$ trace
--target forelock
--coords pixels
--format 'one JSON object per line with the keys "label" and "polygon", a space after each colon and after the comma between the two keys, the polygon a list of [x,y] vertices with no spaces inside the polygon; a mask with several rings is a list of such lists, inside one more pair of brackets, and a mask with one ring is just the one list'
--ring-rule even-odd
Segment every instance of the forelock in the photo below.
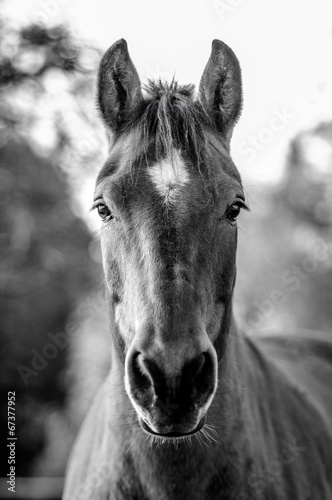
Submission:
{"label": "forelock", "polygon": [[145,152],[151,151],[151,143],[154,149],[153,154],[155,161],[172,156],[174,151],[180,150],[183,156],[190,161],[192,168],[196,168],[200,171],[208,168],[207,149],[205,130],[211,127],[210,120],[200,103],[194,99],[194,85],[179,86],[174,80],[170,83],[150,81],[144,88],[147,96],[141,108],[135,118],[136,125],[140,133],[140,144]]}

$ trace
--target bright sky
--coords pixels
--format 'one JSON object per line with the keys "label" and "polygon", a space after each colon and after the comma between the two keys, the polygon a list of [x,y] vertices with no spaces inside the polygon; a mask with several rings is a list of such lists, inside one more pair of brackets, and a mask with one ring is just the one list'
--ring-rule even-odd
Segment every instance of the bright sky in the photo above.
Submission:
{"label": "bright sky", "polygon": [[181,83],[198,83],[210,53],[212,40],[217,37],[230,45],[238,57],[242,66],[244,90],[244,107],[242,117],[234,133],[232,147],[233,157],[248,185],[259,180],[270,181],[278,179],[281,173],[288,141],[298,131],[314,125],[321,120],[332,120],[332,0],[280,0],[276,1],[252,0],[169,0],[162,2],[154,0],[95,0],[91,1],[65,0],[6,0],[4,11],[18,22],[40,21],[52,24],[66,21],[77,34],[91,40],[105,50],[117,39],[123,38],[127,40],[132,59],[142,77],[157,77],[170,78],[175,74]]}

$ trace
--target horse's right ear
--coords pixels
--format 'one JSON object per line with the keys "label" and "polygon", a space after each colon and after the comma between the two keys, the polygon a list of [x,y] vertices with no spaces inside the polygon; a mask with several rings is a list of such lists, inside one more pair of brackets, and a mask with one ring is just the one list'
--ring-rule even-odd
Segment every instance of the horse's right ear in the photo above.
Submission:
{"label": "horse's right ear", "polygon": [[232,50],[224,43],[218,40],[214,40],[212,44],[212,51],[209,59],[202,76],[199,89],[199,99],[219,132],[226,138],[227,142],[230,140],[234,126],[240,115],[242,107],[242,82],[240,65],[237,58]]}
{"label": "horse's right ear", "polygon": [[107,50],[102,59],[99,67],[98,80],[98,105],[103,119],[107,127],[114,133],[121,132],[129,122],[134,111],[139,104],[143,100],[140,80],[136,69],[129,55],[127,43],[123,38],[115,43]]}

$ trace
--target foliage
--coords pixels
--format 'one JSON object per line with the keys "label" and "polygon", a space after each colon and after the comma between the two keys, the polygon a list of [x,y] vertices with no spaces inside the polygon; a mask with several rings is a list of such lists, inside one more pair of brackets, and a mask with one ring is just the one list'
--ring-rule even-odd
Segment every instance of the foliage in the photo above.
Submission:
{"label": "foliage", "polygon": [[[47,437],[45,431],[48,418],[62,407],[67,389],[67,348],[59,349],[56,357],[46,360],[46,366],[39,371],[32,366],[35,352],[43,356],[46,344],[52,344],[49,335],[64,331],[72,312],[88,291],[97,287],[101,280],[99,268],[90,256],[89,249],[92,238],[86,225],[75,209],[77,205],[72,193],[84,172],[83,162],[87,167],[92,157],[97,158],[96,141],[89,140],[89,150],[82,151],[75,135],[75,125],[91,133],[92,138],[96,135],[93,113],[88,119],[80,104],[89,94],[89,101],[93,102],[93,83],[98,52],[76,40],[62,27],[48,29],[32,25],[19,31],[2,22],[0,44],[1,49],[0,64],[0,209],[1,261],[0,268],[1,348],[0,361],[3,373],[0,383],[1,399],[1,418],[6,419],[7,391],[16,390],[17,438],[17,475],[32,474],[33,459],[42,451]],[[62,476],[64,463],[62,462],[54,473]],[[20,365],[32,370],[25,378]],[[63,435],[57,438],[66,442],[66,429],[62,429]]]}
{"label": "foliage", "polygon": [[332,289],[332,243],[331,239],[332,219],[332,123],[326,122],[299,134],[290,142],[284,177],[277,187],[261,189],[251,193],[251,214],[244,214],[240,237],[238,265],[238,283],[237,304],[243,319],[243,328],[250,331],[257,329],[261,330],[290,331],[294,328],[331,331],[332,327],[331,303]]}

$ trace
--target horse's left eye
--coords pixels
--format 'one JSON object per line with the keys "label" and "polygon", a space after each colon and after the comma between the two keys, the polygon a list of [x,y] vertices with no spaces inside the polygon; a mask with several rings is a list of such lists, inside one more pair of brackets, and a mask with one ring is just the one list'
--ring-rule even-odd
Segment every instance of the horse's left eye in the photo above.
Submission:
{"label": "horse's left eye", "polygon": [[240,203],[235,203],[228,209],[227,213],[227,217],[231,222],[235,222],[237,218],[240,213],[242,206]]}
{"label": "horse's left eye", "polygon": [[104,222],[112,218],[112,215],[109,209],[106,205],[102,204],[100,204],[97,206],[97,210],[99,215]]}

